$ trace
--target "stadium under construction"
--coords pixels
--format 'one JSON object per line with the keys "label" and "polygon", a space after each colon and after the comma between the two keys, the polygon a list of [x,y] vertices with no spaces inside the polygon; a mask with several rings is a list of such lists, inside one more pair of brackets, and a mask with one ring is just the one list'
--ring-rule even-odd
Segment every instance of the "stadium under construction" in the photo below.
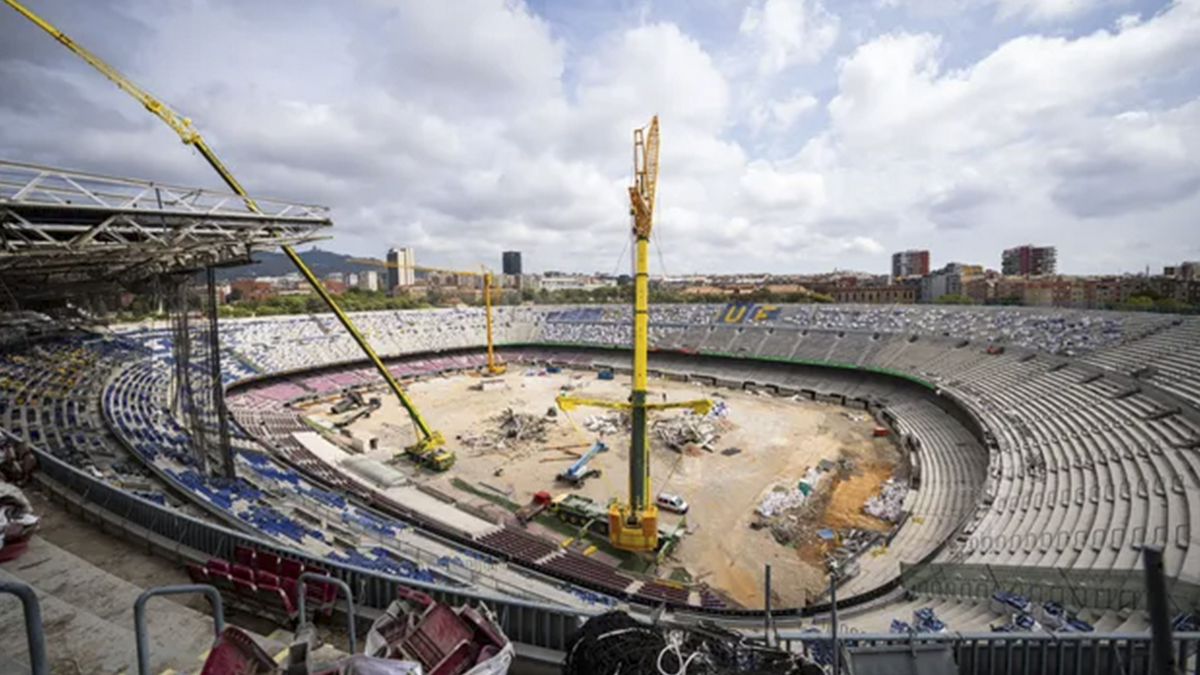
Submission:
{"label": "stadium under construction", "polygon": [[[325,236],[334,221],[327,208],[251,198],[186,120],[12,0],[6,1],[166,122],[218,172],[228,192],[0,161],[0,467],[3,471],[0,591],[19,596],[27,621],[0,625],[0,669],[50,673],[50,663],[69,662],[80,672],[420,672],[448,675],[513,672],[688,672],[1154,673],[1196,672],[1200,587],[1200,319],[1166,315],[997,307],[715,304],[649,305],[648,249],[658,176],[658,119],[634,132],[634,170],[629,192],[635,302],[628,306],[492,306],[485,270],[485,307],[344,313],[293,247]],[[299,316],[220,319],[215,270],[283,249],[329,311]],[[105,319],[126,292],[152,299],[161,319],[124,325]],[[200,593],[205,603],[147,605],[151,596]],[[5,618],[16,617],[15,600],[3,598]]]}

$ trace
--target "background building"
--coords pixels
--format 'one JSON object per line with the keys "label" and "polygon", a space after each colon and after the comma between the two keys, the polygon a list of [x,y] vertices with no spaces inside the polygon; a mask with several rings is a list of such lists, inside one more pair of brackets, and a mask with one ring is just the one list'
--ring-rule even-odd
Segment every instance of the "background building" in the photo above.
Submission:
{"label": "background building", "polygon": [[1036,247],[1029,244],[1005,250],[1002,255],[1002,273],[1006,275],[1031,276],[1052,275],[1056,273],[1056,248],[1052,246],[1046,247]]}
{"label": "background building", "polygon": [[502,273],[505,275],[522,275],[522,264],[521,253],[518,251],[506,251],[502,253]]}
{"label": "background building", "polygon": [[411,247],[389,249],[387,256],[387,262],[396,265],[387,268],[387,290],[390,291],[398,287],[406,287],[415,285],[415,256]]}
{"label": "background building", "polygon": [[894,253],[892,257],[892,278],[896,279],[914,276],[922,276],[930,273],[930,256],[928,250],[910,250]]}
{"label": "background building", "polygon": [[371,270],[362,272],[357,275],[357,287],[363,290],[370,291],[379,291],[379,275],[377,271]]}
{"label": "background building", "polygon": [[932,302],[945,295],[963,295],[963,266],[957,263],[951,263],[940,269],[921,278],[920,293],[921,302]]}

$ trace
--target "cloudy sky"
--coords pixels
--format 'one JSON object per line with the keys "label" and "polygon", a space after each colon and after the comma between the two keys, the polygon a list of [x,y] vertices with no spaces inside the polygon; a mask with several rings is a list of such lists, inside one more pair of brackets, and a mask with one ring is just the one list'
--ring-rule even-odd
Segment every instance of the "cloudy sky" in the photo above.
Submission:
{"label": "cloudy sky", "polygon": [[[930,247],[935,266],[958,260],[998,267],[1001,248],[1023,243],[1056,244],[1064,273],[1134,271],[1200,255],[1200,0],[529,0],[361,0],[338,2],[199,0],[27,0],[29,6],[188,117],[253,194],[326,204],[335,208],[336,236],[324,248],[379,257],[391,243],[415,246],[419,264],[498,266],[500,250],[522,250],[529,270],[613,271],[628,267],[626,199],[633,129],[659,114],[663,139],[654,272],[887,270],[892,250]],[[0,5],[0,158],[212,187],[220,183],[201,158],[126,95],[14,12]]]}

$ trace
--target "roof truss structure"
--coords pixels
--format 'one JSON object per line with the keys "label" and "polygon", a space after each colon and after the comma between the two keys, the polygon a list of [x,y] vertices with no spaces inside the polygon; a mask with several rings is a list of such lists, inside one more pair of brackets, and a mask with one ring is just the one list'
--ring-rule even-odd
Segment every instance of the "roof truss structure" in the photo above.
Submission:
{"label": "roof truss structure", "polygon": [[253,252],[271,250],[283,244],[295,245],[320,239],[319,231],[332,225],[329,208],[256,198],[257,213],[236,194],[162,184],[149,181],[112,177],[0,160],[0,281],[17,300],[52,297],[126,287],[159,275],[249,262]]}

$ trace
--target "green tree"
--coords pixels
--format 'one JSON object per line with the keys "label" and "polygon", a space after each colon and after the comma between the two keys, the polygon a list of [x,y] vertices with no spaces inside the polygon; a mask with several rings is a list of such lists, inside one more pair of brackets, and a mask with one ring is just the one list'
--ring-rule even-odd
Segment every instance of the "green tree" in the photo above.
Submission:
{"label": "green tree", "polygon": [[934,300],[934,304],[951,305],[967,305],[974,304],[974,301],[970,298],[961,294],[945,294]]}

